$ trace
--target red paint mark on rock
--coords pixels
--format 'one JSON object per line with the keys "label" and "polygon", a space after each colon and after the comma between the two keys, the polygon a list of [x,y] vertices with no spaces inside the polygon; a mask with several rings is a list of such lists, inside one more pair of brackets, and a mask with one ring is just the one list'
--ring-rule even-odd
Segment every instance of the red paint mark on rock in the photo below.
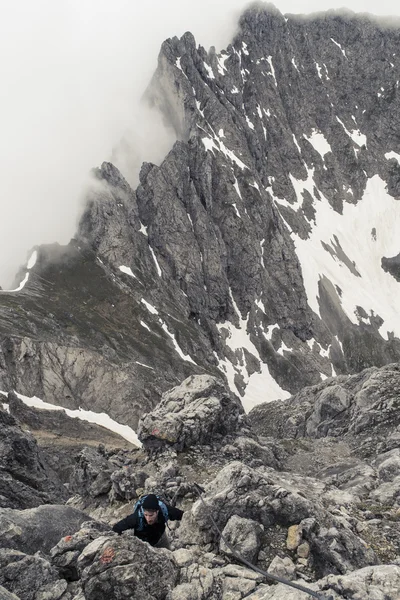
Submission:
{"label": "red paint mark on rock", "polygon": [[104,551],[100,558],[100,563],[104,564],[108,564],[113,561],[113,560],[115,556],[115,552],[113,548],[109,547],[104,550]]}

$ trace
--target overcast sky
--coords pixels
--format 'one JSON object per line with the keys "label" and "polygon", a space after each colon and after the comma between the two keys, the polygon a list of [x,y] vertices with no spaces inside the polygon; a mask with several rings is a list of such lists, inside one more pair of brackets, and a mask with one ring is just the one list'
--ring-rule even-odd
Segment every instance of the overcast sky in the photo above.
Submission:
{"label": "overcast sky", "polygon": [[[0,25],[0,195],[0,285],[4,288],[10,285],[19,266],[24,264],[30,248],[36,244],[55,242],[66,243],[73,236],[82,202],[82,193],[89,169],[111,158],[113,150],[127,131],[135,132],[138,143],[138,160],[160,161],[173,141],[154,120],[139,112],[139,99],[155,69],[160,45],[164,39],[191,31],[198,42],[208,49],[212,44],[219,50],[227,45],[234,34],[238,17],[248,3],[242,0],[157,0],[147,1],[129,0],[11,0],[3,3]],[[342,0],[283,0],[274,3],[282,12],[305,13],[343,7]],[[344,6],[353,10],[383,15],[400,14],[399,4],[392,1],[348,0]]]}

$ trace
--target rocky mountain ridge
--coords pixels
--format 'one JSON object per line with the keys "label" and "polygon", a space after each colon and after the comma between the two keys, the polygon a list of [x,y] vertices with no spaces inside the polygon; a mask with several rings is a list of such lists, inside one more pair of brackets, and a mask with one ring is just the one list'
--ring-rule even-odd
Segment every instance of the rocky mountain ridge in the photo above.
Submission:
{"label": "rocky mountain ridge", "polygon": [[[380,366],[400,359],[400,346],[395,297],[398,291],[396,225],[400,212],[395,198],[399,198],[398,82],[400,78],[397,52],[399,28],[386,28],[369,16],[330,12],[307,19],[293,15],[284,16],[271,6],[259,5],[246,10],[240,21],[240,30],[232,44],[220,54],[197,47],[191,34],[168,40],[162,46],[157,70],[146,97],[161,109],[179,139],[161,165],[143,164],[138,189],[133,191],[119,171],[108,162],[94,172],[95,181],[75,239],[68,247],[41,247],[24,287],[17,292],[0,292],[0,389],[37,397],[66,407],[92,409],[135,427],[141,414],[154,406],[164,391],[194,372],[225,376],[231,389],[241,396],[247,410],[261,401],[285,397],[334,374],[355,373],[368,366]],[[329,221],[334,229],[323,229]]]}
{"label": "rocky mountain ridge", "polygon": [[[400,507],[398,427],[388,419],[368,419],[370,408],[377,400],[377,389],[385,389],[378,399],[384,416],[394,408],[389,390],[399,385],[399,364],[365,371],[358,376],[344,377],[336,387],[333,379],[305,391],[288,401],[259,406],[246,417],[236,397],[213,376],[192,376],[164,395],[158,407],[138,424],[144,448],[135,450],[86,447],[70,458],[71,472],[65,492],[70,496],[66,504],[51,504],[54,499],[39,497],[32,487],[29,501],[0,509],[0,592],[6,600],[97,600],[105,597],[153,600],[283,600],[303,600],[305,593],[269,582],[263,576],[238,563],[226,542],[241,556],[265,571],[312,589],[320,598],[338,600],[397,600],[400,583],[399,511]],[[137,497],[152,490],[186,511],[181,522],[172,522],[169,534],[173,550],[155,549],[134,537],[129,531],[119,536],[109,529],[112,523],[129,513]],[[346,420],[340,412],[330,415],[331,429],[319,436],[326,418],[320,398],[339,393],[340,385],[356,398],[360,417],[356,435],[341,423],[352,423],[354,415]],[[20,462],[17,439],[32,437],[20,429],[13,418],[1,409],[0,416],[9,425],[1,430],[14,458],[10,465]],[[22,470],[0,470],[1,483],[20,478]],[[56,489],[61,475],[43,464],[41,468]],[[25,455],[25,469],[32,470],[29,461],[39,452],[32,443]],[[299,416],[309,412],[305,419],[315,427],[303,428]],[[288,423],[287,430],[276,425],[279,419]],[[300,407],[307,397],[309,410]],[[272,406],[270,422],[267,418],[268,407]],[[185,432],[175,437],[171,432]]]}

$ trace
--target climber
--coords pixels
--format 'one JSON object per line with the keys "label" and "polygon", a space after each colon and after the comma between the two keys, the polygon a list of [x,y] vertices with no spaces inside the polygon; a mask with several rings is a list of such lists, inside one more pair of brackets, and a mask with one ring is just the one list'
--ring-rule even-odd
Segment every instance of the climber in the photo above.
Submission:
{"label": "climber", "polygon": [[136,536],[143,541],[147,542],[152,546],[159,548],[170,548],[169,540],[165,531],[167,520],[181,520],[183,515],[183,511],[175,507],[170,506],[160,499],[154,494],[147,494],[137,501],[134,508],[133,513],[115,524],[112,529],[119,534],[128,529],[133,529]]}

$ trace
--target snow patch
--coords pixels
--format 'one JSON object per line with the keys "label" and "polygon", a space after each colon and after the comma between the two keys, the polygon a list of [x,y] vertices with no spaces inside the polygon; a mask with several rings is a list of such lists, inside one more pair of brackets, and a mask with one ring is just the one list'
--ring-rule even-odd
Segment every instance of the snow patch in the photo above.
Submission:
{"label": "snow patch", "polygon": [[155,263],[158,275],[160,277],[162,276],[162,272],[157,259],[154,251],[152,247],[149,245],[150,250],[152,254],[153,259]]}
{"label": "snow patch", "polygon": [[182,359],[186,361],[196,365],[195,361],[188,355],[184,354],[184,353],[177,342],[175,337],[173,333],[170,332],[165,322],[164,322],[160,319],[161,324],[162,328],[172,340],[174,347],[176,351]]}
{"label": "snow patch", "polygon": [[13,290],[8,290],[12,292],[17,292],[22,290],[27,282],[29,278],[29,273],[28,271],[25,275],[24,279],[21,282],[17,288]]}
{"label": "snow patch", "polygon": [[154,370],[154,368],[150,366],[145,364],[138,361],[135,361],[136,363],[137,364],[144,367],[149,369]]}
{"label": "snow patch", "polygon": [[[318,281],[324,274],[341,293],[338,299],[344,311],[353,323],[359,324],[357,306],[361,307],[370,315],[378,315],[385,321],[379,330],[383,338],[388,339],[388,332],[392,332],[400,338],[400,315],[398,308],[399,283],[381,268],[381,258],[385,256],[390,257],[398,254],[398,232],[400,228],[400,203],[390,196],[385,189],[385,182],[376,175],[368,181],[362,200],[356,204],[344,203],[342,215],[333,210],[326,198],[315,204],[315,224],[308,240],[301,240],[297,235],[292,234],[301,267],[309,305],[319,315],[318,288]],[[332,245],[336,239],[345,254],[356,267],[359,275],[356,286],[354,280],[355,274],[347,268],[343,268],[343,263],[326,252],[321,252],[321,243]],[[376,231],[376,237],[371,236],[371,230]]]}
{"label": "snow patch", "polygon": [[265,314],[266,314],[265,306],[261,299],[255,301],[256,306]]}
{"label": "snow patch", "polygon": [[232,205],[235,211],[236,215],[240,218],[241,218],[241,216],[238,210],[236,203],[233,203]]}
{"label": "snow patch", "polygon": [[70,417],[96,424],[116,433],[133,444],[141,447],[142,445],[137,436],[135,431],[128,426],[120,424],[112,419],[105,413],[98,413],[81,409],[75,410],[68,409],[48,403],[36,397],[27,397],[16,392],[17,397],[25,404],[28,406],[43,410],[57,410],[65,412]]}
{"label": "snow patch", "polygon": [[16,288],[12,290],[0,290],[0,294],[2,292],[17,292],[22,290],[26,284],[29,278],[30,273],[28,272],[32,269],[36,263],[38,254],[36,250],[34,250],[28,260],[27,265],[26,267],[27,271],[23,279],[17,288]]}
{"label": "snow patch", "polygon": [[242,199],[242,197],[238,183],[237,179],[235,177],[235,180],[234,187],[239,197]]}
{"label": "snow patch", "polygon": [[347,58],[345,50],[343,49],[341,45],[332,38],[330,38],[333,43],[340,49],[345,58]]}
{"label": "snow patch", "polygon": [[210,150],[212,153],[215,150],[222,152],[227,158],[239,166],[242,170],[248,168],[232,151],[228,149],[222,141],[217,136],[214,140],[208,137],[203,137],[202,141],[207,151]]}
{"label": "snow patch", "polygon": [[27,264],[27,269],[29,270],[33,268],[36,263],[38,254],[36,250],[35,250],[30,257]]}
{"label": "snow patch", "polygon": [[217,56],[218,66],[218,70],[221,75],[224,75],[227,70],[225,63],[229,56],[228,54],[221,53],[221,54]]}
{"label": "snow patch", "polygon": [[146,329],[150,332],[151,332],[151,330],[149,326],[142,320],[140,321],[140,325]]}
{"label": "snow patch", "polygon": [[215,79],[215,77],[212,68],[207,63],[203,61],[203,64],[207,72],[209,78],[211,79]]}
{"label": "snow patch", "polygon": [[130,267],[127,267],[123,265],[119,267],[119,270],[124,273],[136,279],[138,279],[137,278],[132,271]]}
{"label": "snow patch", "polygon": [[159,314],[157,309],[152,305],[148,302],[142,298],[141,301],[141,302],[147,309],[151,314]]}
{"label": "snow patch", "polygon": [[293,135],[293,139],[294,143],[298,150],[301,155],[301,149],[294,134]]}
{"label": "snow patch", "polygon": [[400,164],[400,154],[397,153],[393,151],[392,151],[385,154],[385,158],[388,159],[388,160],[393,158],[396,159],[399,164]]}
{"label": "snow patch", "polygon": [[246,116],[246,121],[250,129],[254,130],[254,125],[247,115]]}
{"label": "snow patch", "polygon": [[304,136],[311,144],[318,153],[323,157],[329,152],[332,152],[331,146],[324,135],[320,132],[316,130],[313,130],[310,137]]}
{"label": "snow patch", "polygon": [[[219,330],[224,329],[226,334],[225,344],[239,357],[238,364],[234,365],[228,360],[219,360],[218,366],[226,375],[231,390],[237,394],[237,388],[235,384],[235,375],[240,375],[243,379],[246,385],[242,401],[245,411],[249,412],[253,407],[262,402],[266,402],[290,397],[290,393],[280,387],[273,378],[269,371],[268,365],[262,362],[257,349],[251,341],[247,332],[248,322],[248,317],[243,320],[230,290],[230,294],[233,305],[239,317],[239,327],[235,327],[231,322],[226,321],[225,323],[216,325]],[[245,364],[244,349],[245,349],[260,360],[260,372],[249,376]]]}
{"label": "snow patch", "polygon": [[277,88],[278,84],[276,79],[275,70],[272,61],[272,56],[268,56],[267,59],[268,62],[270,66],[271,71],[270,75],[271,74],[274,80],[276,86]]}
{"label": "snow patch", "polygon": [[336,120],[340,123],[348,136],[360,147],[367,144],[367,139],[365,135],[361,133],[358,129],[350,131],[349,131],[341,120],[336,116]]}
{"label": "snow patch", "polygon": [[260,243],[261,253],[260,261],[263,268],[265,268],[264,259],[264,247],[265,239],[262,239]]}

